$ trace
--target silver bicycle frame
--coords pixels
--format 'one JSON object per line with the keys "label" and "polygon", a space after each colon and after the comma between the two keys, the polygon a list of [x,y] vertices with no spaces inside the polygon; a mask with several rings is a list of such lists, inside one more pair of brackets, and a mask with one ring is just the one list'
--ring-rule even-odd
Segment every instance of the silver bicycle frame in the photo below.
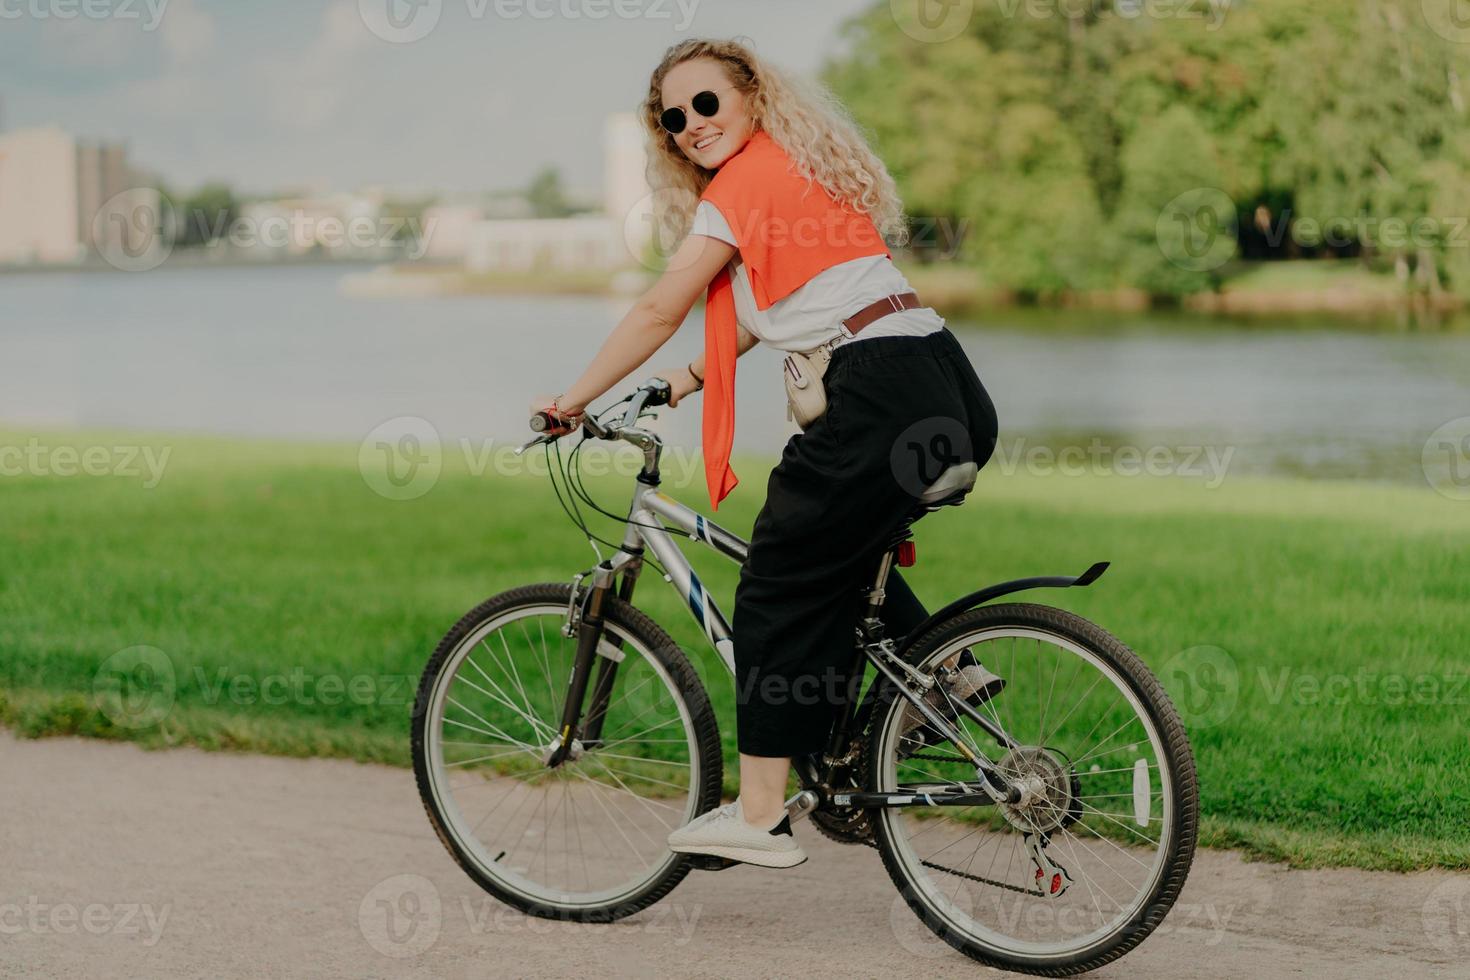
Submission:
{"label": "silver bicycle frame", "polygon": [[[681,550],[675,545],[664,521],[740,565],[747,559],[749,543],[661,491],[657,481],[663,444],[658,434],[636,427],[644,405],[654,390],[645,384],[632,398],[620,424],[602,424],[594,415],[585,418],[586,429],[599,439],[629,442],[643,452],[645,464],[636,484],[628,515],[625,534],[619,553],[578,578],[591,574],[593,588],[609,588],[618,572],[624,572],[627,587],[637,578],[645,545],[665,569],[664,578],[685,596],[688,610],[733,677],[735,671],[732,628]],[[541,436],[521,446],[517,453],[552,440],[554,436]],[[667,381],[652,379],[667,391]]]}
{"label": "silver bicycle frame", "polygon": [[[664,578],[684,595],[689,611],[731,674],[735,675],[734,646],[731,626],[669,533],[665,521],[739,564],[747,559],[749,543],[661,491],[658,480],[662,441],[657,434],[635,427],[647,396],[641,388],[625,413],[622,424],[614,428],[588,418],[584,424],[599,438],[627,441],[644,453],[645,464],[634,490],[623,542],[617,555],[601,562],[592,572],[593,588],[609,589],[616,575],[624,570],[636,580],[645,544],[665,568]],[[876,615],[893,559],[892,551],[882,558],[869,597],[869,609],[855,629],[855,638],[870,662],[896,686],[915,709],[976,768],[981,789],[993,801],[1017,802],[1021,790],[1006,783],[989,759],[966,743],[966,738],[923,697],[937,681],[918,672],[899,657],[895,641],[882,635],[882,624]],[[798,817],[815,805],[815,797],[798,808]],[[980,715],[964,704],[960,710],[983,722]],[[788,813],[795,804],[803,793],[788,802]],[[545,439],[528,442],[522,451]],[[870,634],[882,638],[869,643]]]}
{"label": "silver bicycle frame", "polygon": [[[665,579],[685,597],[689,611],[730,672],[734,675],[733,640],[730,624],[667,529],[666,524],[677,528],[738,564],[743,563],[748,553],[748,542],[718,525],[666,494],[657,486],[639,482],[636,487],[629,511],[627,529],[623,544],[625,549],[646,545],[665,570]],[[612,560],[614,568],[634,558],[625,550]]]}

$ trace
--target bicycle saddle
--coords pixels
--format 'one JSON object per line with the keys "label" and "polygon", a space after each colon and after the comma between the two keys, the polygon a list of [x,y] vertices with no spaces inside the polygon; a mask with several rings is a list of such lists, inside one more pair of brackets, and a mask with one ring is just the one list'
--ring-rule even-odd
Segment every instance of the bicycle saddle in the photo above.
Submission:
{"label": "bicycle saddle", "polygon": [[945,469],[934,482],[919,495],[918,502],[929,509],[947,505],[959,505],[977,481],[978,465],[972,461],[954,464]]}

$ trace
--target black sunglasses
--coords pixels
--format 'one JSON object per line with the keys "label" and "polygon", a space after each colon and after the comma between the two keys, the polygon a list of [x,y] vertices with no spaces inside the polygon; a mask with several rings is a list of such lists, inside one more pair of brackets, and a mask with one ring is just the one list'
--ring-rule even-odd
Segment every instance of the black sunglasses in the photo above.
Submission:
{"label": "black sunglasses", "polygon": [[[716,91],[725,91],[736,86],[731,86],[724,89],[712,91],[703,91],[692,97],[690,107],[702,117],[711,118],[719,112],[720,104]],[[672,135],[676,135],[684,131],[688,121],[685,111],[678,107],[671,107],[664,110],[660,116],[660,123],[665,130]]]}

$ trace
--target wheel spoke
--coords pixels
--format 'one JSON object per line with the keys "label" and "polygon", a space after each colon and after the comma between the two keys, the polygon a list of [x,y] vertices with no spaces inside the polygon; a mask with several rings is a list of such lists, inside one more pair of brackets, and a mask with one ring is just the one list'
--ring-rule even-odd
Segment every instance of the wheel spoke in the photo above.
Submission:
{"label": "wheel spoke", "polygon": [[[668,832],[689,818],[718,781],[718,757],[706,762],[682,688],[666,665],[669,654],[609,616],[603,629],[624,651],[614,692],[603,710],[603,736],[584,745],[578,740],[554,770],[542,758],[557,736],[557,715],[569,665],[565,642],[556,643],[567,608],[564,599],[489,617],[468,632],[441,660],[422,724],[431,735],[426,748],[431,775],[425,797],[437,819],[451,829],[446,840],[467,843],[458,853],[506,891],[546,907],[628,908],[625,898],[646,891],[646,883],[678,866],[665,841]],[[590,686],[581,724],[585,724],[595,686]]]}
{"label": "wheel spoke", "polygon": [[[966,649],[1006,681],[1005,690],[976,704],[978,713],[1014,741],[1000,742],[990,760],[1023,794],[1019,803],[977,807],[886,807],[873,813],[906,878],[930,883],[916,891],[935,916],[980,950],[1044,950],[1059,961],[1121,930],[1161,881],[1170,840],[1180,833],[1170,786],[1178,784],[1155,719],[1169,711],[1118,667],[1120,655],[1036,624],[1014,625],[984,610],[961,614],[976,620],[970,632],[949,631],[946,638],[914,652],[916,666],[932,672]],[[938,784],[978,793],[972,767],[961,758],[938,760],[928,753],[943,746],[926,744],[917,749],[901,732],[902,703],[884,711],[874,728],[876,791],[918,793]],[[1034,881],[1049,860],[1068,873],[1073,890],[1051,895]],[[1085,910],[1082,919],[1027,915],[1030,907]],[[970,736],[981,726],[962,711],[954,722]],[[1134,756],[1129,766],[1106,766],[1126,752]],[[934,729],[927,722],[913,734],[931,733]],[[899,758],[900,748],[921,758]]]}

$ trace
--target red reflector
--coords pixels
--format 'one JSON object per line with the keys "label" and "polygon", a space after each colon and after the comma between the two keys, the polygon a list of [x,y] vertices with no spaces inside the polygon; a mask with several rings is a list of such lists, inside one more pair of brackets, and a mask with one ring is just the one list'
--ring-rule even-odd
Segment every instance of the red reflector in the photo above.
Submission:
{"label": "red reflector", "polygon": [[909,567],[914,565],[916,561],[916,548],[913,540],[907,540],[902,542],[898,545],[897,556],[897,564],[901,567]]}

